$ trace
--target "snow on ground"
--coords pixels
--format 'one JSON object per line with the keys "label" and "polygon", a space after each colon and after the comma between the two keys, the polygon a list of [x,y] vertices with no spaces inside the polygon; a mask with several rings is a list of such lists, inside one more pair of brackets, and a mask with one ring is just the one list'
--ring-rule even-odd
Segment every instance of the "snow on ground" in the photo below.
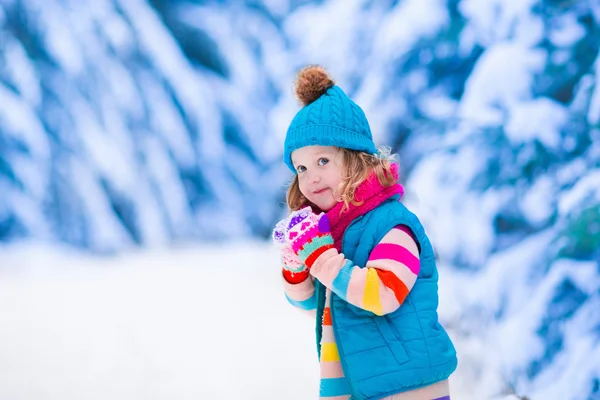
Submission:
{"label": "snow on ground", "polygon": [[[281,290],[278,256],[274,248],[261,242],[246,243],[207,247],[199,245],[167,250],[148,250],[116,256],[95,257],[70,250],[36,244],[14,245],[0,248],[0,400],[148,399],[316,399],[318,390],[318,371],[312,318],[287,304]],[[455,338],[461,361],[460,369],[451,379],[453,399],[483,399],[482,393],[472,393],[482,344],[472,339],[465,341]],[[449,301],[453,290],[441,290],[442,301]]]}

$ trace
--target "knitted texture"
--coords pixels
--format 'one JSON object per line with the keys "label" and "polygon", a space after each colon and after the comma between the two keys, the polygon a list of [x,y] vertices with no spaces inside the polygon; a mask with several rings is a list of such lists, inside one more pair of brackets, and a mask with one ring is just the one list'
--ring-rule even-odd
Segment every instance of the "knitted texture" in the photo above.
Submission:
{"label": "knitted texture", "polygon": [[332,86],[322,95],[318,99],[302,108],[296,115],[289,126],[284,143],[284,163],[295,173],[291,157],[292,152],[299,148],[312,145],[331,146],[361,151],[371,154],[376,154],[377,150],[373,141],[368,121],[362,109],[355,103],[337,86]]}
{"label": "knitted texture", "polygon": [[283,268],[282,272],[284,279],[288,282],[293,284],[302,282],[308,278],[310,272],[308,267],[303,263],[302,263],[297,255],[289,245],[282,247],[282,258]]}
{"label": "knitted texture", "polygon": [[321,254],[334,247],[334,242],[330,232],[329,218],[323,213],[317,215],[313,213],[309,206],[294,212],[290,215],[288,227],[285,233],[285,240],[291,247],[298,256],[299,260],[310,269],[312,265]]}
{"label": "knitted texture", "polygon": [[[309,268],[301,261],[296,253],[291,246],[286,240],[287,229],[290,224],[289,218],[285,218],[278,223],[273,231],[272,237],[275,244],[280,248],[281,254],[281,259],[283,266],[282,275],[288,283],[297,284],[302,282],[308,278],[309,274]],[[308,212],[306,209],[303,214],[308,217]]]}

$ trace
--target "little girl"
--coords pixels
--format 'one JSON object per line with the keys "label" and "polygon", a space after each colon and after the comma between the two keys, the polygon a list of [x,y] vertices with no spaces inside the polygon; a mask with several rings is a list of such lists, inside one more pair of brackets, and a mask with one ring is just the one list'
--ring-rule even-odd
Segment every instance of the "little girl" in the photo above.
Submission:
{"label": "little girl", "polygon": [[398,183],[398,168],[388,155],[376,150],[365,114],[332,80],[321,66],[310,66],[299,72],[296,83],[296,95],[304,106],[292,121],[285,139],[284,162],[296,174],[288,192],[287,201],[292,213],[275,227],[273,238],[282,248],[284,288],[290,304],[306,310],[316,310],[317,342],[321,372],[320,399],[425,399],[450,399],[448,378],[457,366],[456,352],[450,339],[438,321],[437,269],[431,244],[418,218],[399,201],[404,191]]}

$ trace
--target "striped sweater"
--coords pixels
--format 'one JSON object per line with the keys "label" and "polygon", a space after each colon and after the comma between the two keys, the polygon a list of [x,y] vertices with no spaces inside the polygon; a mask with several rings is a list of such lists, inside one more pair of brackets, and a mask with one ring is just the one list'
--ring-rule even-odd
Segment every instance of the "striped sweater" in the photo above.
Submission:
{"label": "striped sweater", "polygon": [[[336,400],[349,399],[350,389],[343,372],[335,339],[330,312],[331,291],[353,305],[380,315],[393,312],[400,307],[417,279],[420,267],[418,248],[411,231],[405,225],[400,225],[388,232],[371,252],[365,268],[360,268],[333,249],[326,251],[312,266],[311,275],[318,279],[327,289],[322,325],[321,354],[320,364],[321,374],[320,399]],[[317,307],[314,283],[313,278],[308,278],[302,282],[294,284],[284,281],[285,294],[290,303],[302,309],[311,310]],[[419,389],[418,398],[435,399],[448,395],[447,380],[433,385]],[[410,399],[417,394],[412,391],[393,396],[393,399]]]}

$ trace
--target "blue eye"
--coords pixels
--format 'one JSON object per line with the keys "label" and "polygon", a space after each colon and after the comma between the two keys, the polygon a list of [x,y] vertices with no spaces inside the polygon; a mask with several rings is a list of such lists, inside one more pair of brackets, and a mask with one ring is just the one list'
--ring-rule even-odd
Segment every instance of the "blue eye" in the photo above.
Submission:
{"label": "blue eye", "polygon": [[318,161],[318,165],[321,166],[325,165],[330,161],[326,158],[320,158]]}
{"label": "blue eye", "polygon": [[299,173],[303,172],[307,169],[303,166],[301,165],[296,168]]}

